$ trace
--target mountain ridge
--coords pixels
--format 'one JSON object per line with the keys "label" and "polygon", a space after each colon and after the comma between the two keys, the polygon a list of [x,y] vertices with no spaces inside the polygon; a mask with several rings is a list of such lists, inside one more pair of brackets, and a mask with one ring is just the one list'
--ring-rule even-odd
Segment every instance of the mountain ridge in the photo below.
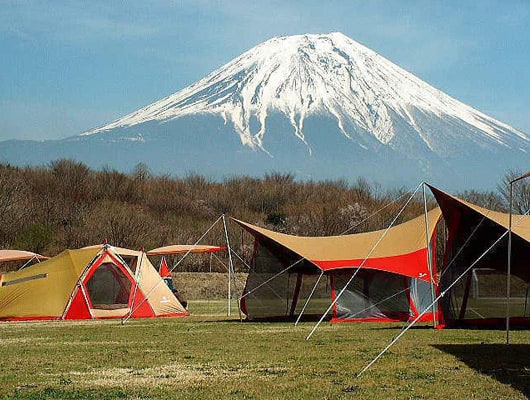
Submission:
{"label": "mountain ridge", "polygon": [[27,152],[31,154],[30,163],[45,162],[55,153],[88,162],[92,166],[119,165],[122,169],[147,160],[154,172],[169,173],[197,172],[219,177],[236,174],[258,175],[275,170],[293,172],[301,179],[355,179],[360,176],[382,183],[405,185],[426,181],[452,188],[492,187],[507,170],[527,166],[530,152],[530,136],[447,95],[371,50],[340,33],[275,37],[252,48],[188,87],[103,126],[63,140],[36,144],[10,143],[8,152],[0,147],[0,161],[24,163]]}
{"label": "mountain ridge", "polygon": [[[272,110],[279,110],[288,116],[296,136],[305,143],[303,128],[305,117],[309,114],[327,113],[335,116],[340,131],[348,138],[352,136],[344,126],[346,121],[355,123],[363,129],[370,132],[383,144],[388,144],[395,134],[389,112],[393,111],[415,129],[430,148],[430,141],[418,127],[409,107],[427,111],[437,114],[453,115],[486,133],[489,139],[503,145],[507,145],[502,134],[509,130],[524,140],[529,140],[523,133],[464,104],[426,83],[373,51],[340,33],[336,32],[326,35],[299,35],[273,38],[251,49],[192,85],[100,128],[83,133],[88,135],[119,127],[125,127],[153,120],[164,121],[191,114],[210,113],[221,115],[225,122],[232,122],[244,145],[263,149],[267,115]],[[254,132],[250,129],[252,117],[256,118],[259,126]],[[388,81],[389,75],[394,81]]]}

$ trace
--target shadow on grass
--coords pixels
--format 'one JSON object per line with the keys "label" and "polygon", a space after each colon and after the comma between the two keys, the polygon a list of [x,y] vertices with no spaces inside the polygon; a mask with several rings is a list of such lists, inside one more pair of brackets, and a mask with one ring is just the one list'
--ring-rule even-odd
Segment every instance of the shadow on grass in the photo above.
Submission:
{"label": "shadow on grass", "polygon": [[521,392],[526,396],[530,398],[530,345],[524,344],[516,344],[508,346],[503,344],[442,344],[433,346],[446,353],[453,355],[470,367],[479,372],[487,375],[495,379],[504,384],[510,385],[515,389]]}

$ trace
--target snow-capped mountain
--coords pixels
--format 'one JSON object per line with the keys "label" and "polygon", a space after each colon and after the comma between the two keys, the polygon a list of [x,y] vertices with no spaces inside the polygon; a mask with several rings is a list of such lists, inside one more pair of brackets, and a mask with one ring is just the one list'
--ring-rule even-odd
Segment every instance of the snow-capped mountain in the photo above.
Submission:
{"label": "snow-capped mountain", "polygon": [[[124,146],[143,153],[148,159],[128,155],[127,162],[145,162],[156,171],[175,173],[190,171],[211,175],[258,174],[272,170],[297,173],[301,177],[323,179],[364,177],[386,183],[405,184],[427,180],[456,187],[477,186],[494,186],[498,178],[510,168],[524,168],[530,164],[530,140],[529,136],[466,105],[424,82],[371,50],[340,33],[275,37],[253,48],[194,84],[111,123],[61,142],[62,149],[99,145],[102,152],[87,161],[103,158],[106,164],[128,167],[117,155]],[[116,153],[106,154],[104,143],[112,143]]]}

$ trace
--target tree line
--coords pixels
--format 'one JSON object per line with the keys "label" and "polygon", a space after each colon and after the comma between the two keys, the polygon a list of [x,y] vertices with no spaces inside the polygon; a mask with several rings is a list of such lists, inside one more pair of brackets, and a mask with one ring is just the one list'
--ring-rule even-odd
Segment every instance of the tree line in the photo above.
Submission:
{"label": "tree line", "polygon": [[[138,164],[131,173],[124,173],[108,167],[95,171],[79,161],[60,159],[40,167],[17,167],[0,163],[0,248],[17,248],[52,256],[67,248],[73,249],[106,241],[112,245],[136,249],[148,249],[171,244],[194,244],[222,214],[285,233],[307,236],[320,236],[359,232],[385,228],[396,215],[411,194],[410,188],[387,189],[378,184],[359,179],[352,183],[342,180],[298,182],[291,173],[271,172],[260,178],[236,176],[217,181],[195,174],[179,177],[152,174],[146,165]],[[500,211],[506,211],[508,206],[508,182],[522,171],[509,171],[497,186],[497,191],[482,192],[469,191],[456,194],[476,204]],[[521,180],[514,191],[514,212],[523,213],[530,209],[530,183]],[[235,224],[230,224],[230,238],[234,247],[247,256],[251,252],[252,242]],[[418,216],[424,211],[423,197],[418,194],[413,198],[396,223]],[[219,225],[202,242],[206,244],[226,244],[224,231]],[[434,199],[428,198],[428,207],[435,206]]]}

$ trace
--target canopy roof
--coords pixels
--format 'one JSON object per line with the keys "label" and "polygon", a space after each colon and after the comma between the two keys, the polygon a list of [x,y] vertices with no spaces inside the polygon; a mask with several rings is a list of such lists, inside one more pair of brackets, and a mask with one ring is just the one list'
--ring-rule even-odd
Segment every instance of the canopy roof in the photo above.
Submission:
{"label": "canopy roof", "polygon": [[[457,197],[442,191],[430,185],[428,185],[439,203],[445,218],[449,219],[451,211],[456,208],[472,210],[504,228],[509,230],[509,214],[490,210],[468,202]],[[530,215],[524,215],[512,214],[512,233],[515,234],[526,241],[530,243]]]}
{"label": "canopy roof", "polygon": [[325,271],[343,268],[353,268],[361,266],[368,268],[391,272],[428,281],[429,277],[429,271],[427,263],[427,243],[431,240],[441,213],[438,207],[428,212],[427,217],[423,215],[401,224],[388,229],[364,233],[338,236],[314,237],[303,237],[284,234],[258,227],[239,220],[234,220],[258,239],[268,239],[290,250]]}
{"label": "canopy roof", "polygon": [[[480,257],[480,262],[476,267],[491,268],[503,272],[507,272],[507,260],[508,238],[506,234],[509,227],[509,214],[490,210],[465,201],[433,187],[429,186],[442,210],[450,234],[448,246],[453,249],[458,256],[458,262],[452,263],[464,266],[468,266]],[[511,273],[530,283],[530,269],[528,263],[530,255],[530,216],[524,215],[512,215],[512,250],[511,254],[512,268]],[[490,249],[491,245],[504,236],[497,245]]]}
{"label": "canopy roof", "polygon": [[34,258],[39,260],[48,259],[48,257],[38,254],[33,252],[20,250],[0,249],[0,262],[21,261],[30,260]]}
{"label": "canopy roof", "polygon": [[182,254],[190,252],[191,253],[209,253],[221,251],[227,248],[222,246],[200,245],[169,245],[167,246],[161,247],[148,251],[146,255],[167,255]]}

